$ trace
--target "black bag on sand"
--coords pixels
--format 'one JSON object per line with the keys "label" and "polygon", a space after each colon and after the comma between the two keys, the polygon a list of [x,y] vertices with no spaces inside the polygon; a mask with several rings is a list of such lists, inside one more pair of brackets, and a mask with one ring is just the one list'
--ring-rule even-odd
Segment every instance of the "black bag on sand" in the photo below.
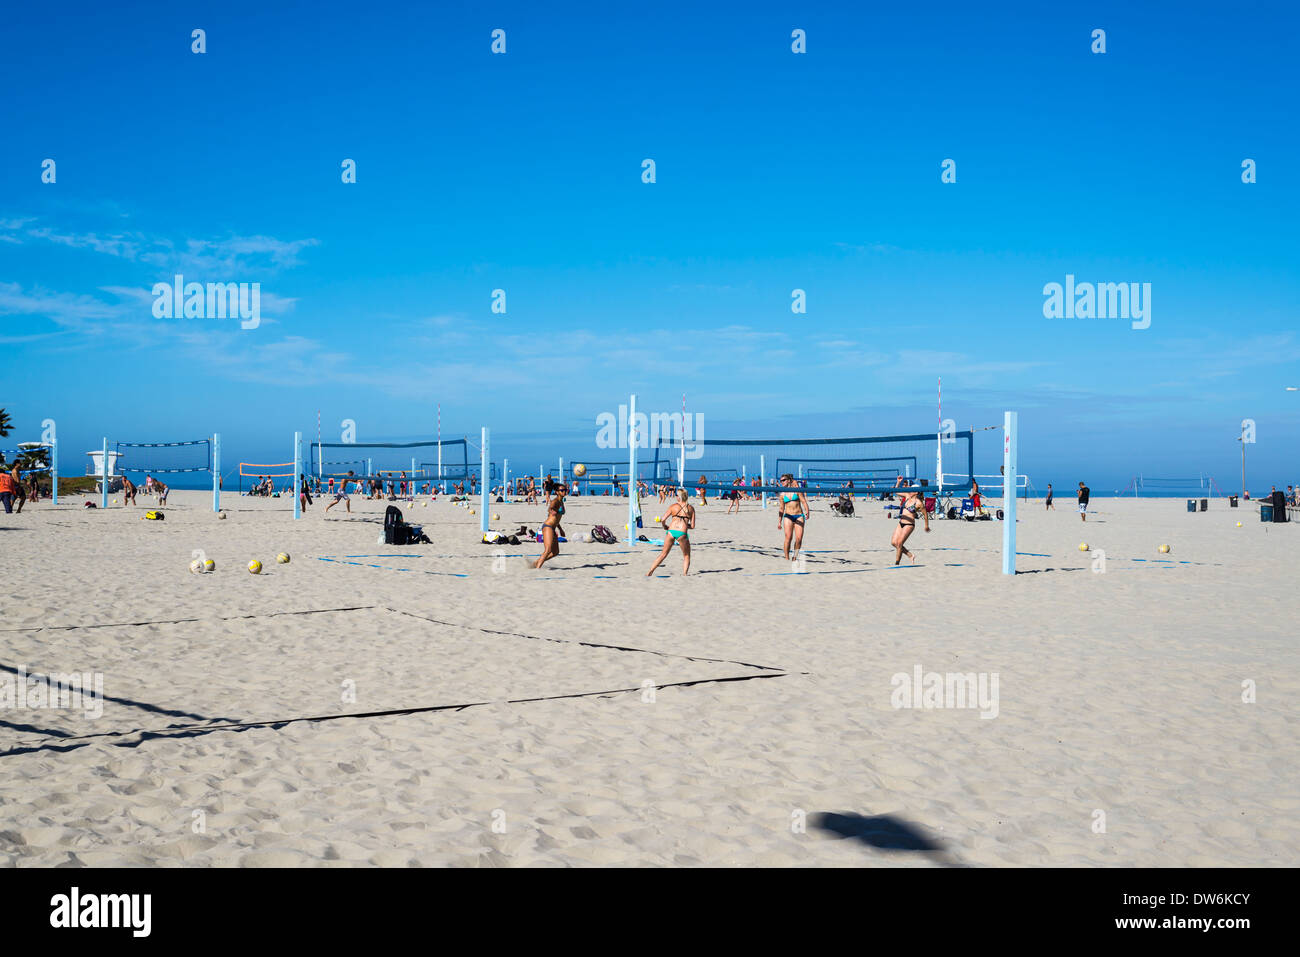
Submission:
{"label": "black bag on sand", "polygon": [[401,510],[391,505],[386,508],[384,523],[384,540],[386,544],[395,545],[406,544],[407,533]]}

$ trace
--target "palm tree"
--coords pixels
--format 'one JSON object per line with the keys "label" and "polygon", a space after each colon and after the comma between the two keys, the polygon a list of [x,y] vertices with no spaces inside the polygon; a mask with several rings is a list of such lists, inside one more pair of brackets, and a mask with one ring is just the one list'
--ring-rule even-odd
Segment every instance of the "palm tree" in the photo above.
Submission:
{"label": "palm tree", "polygon": [[12,422],[5,409],[0,408],[0,438],[8,437],[12,428]]}

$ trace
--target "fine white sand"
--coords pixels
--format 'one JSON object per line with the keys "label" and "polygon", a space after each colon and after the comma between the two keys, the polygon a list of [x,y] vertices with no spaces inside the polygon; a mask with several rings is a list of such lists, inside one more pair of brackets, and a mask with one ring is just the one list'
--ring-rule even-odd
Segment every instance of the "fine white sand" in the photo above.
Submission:
{"label": "fine white sand", "polygon": [[[164,522],[141,521],[146,505],[85,511],[82,496],[0,517],[0,685],[18,671],[103,673],[103,715],[93,719],[61,709],[6,706],[0,716],[0,860],[12,865],[1089,865],[1196,866],[1300,864],[1296,552],[1300,527],[1262,524],[1254,507],[1187,514],[1183,500],[1096,499],[1085,526],[1067,499],[1049,514],[1038,500],[1021,506],[1019,576],[1000,575],[1002,523],[944,521],[912,536],[917,565],[894,569],[890,522],[873,503],[846,521],[816,503],[801,575],[780,559],[774,510],[701,508],[691,576],[682,578],[676,551],[651,581],[643,576],[658,548],[570,544],[541,572],[528,567],[540,548],[478,545],[478,517],[446,501],[404,509],[435,544],[403,548],[375,544],[385,503],[354,500],[352,515],[316,505],[294,523],[289,501],[226,497],[228,519],[211,514],[210,493],[175,492]],[[893,708],[892,676],[922,671],[997,676],[996,718],[973,708]],[[622,532],[625,502],[571,498],[565,525],[573,539],[597,521]],[[502,531],[543,520],[540,506],[498,505]],[[196,549],[217,561],[211,576],[188,571]],[[412,709],[414,713],[282,722]],[[253,557],[266,565],[260,577],[244,570]]]}

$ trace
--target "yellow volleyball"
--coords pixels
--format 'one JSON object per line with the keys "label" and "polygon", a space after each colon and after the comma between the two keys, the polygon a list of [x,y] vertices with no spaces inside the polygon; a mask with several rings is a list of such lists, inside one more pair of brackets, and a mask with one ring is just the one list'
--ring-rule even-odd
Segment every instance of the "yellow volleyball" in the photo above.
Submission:
{"label": "yellow volleyball", "polygon": [[1161,544],[1157,550],[1162,554],[1170,552],[1170,546],[1167,544]]}
{"label": "yellow volleyball", "polygon": [[282,552],[277,555],[277,563],[286,564],[290,562],[290,556],[287,552]]}
{"label": "yellow volleyball", "polygon": [[203,564],[205,573],[212,573],[215,569],[215,561],[209,558],[204,560]]}
{"label": "yellow volleyball", "polygon": [[585,476],[587,469],[585,464],[578,463],[574,466],[573,471],[574,475],[579,478]]}
{"label": "yellow volleyball", "polygon": [[1086,543],[1080,543],[1078,547],[1081,552],[1085,552],[1089,550],[1089,545]]}
{"label": "yellow volleyball", "polygon": [[248,570],[253,574],[260,574],[263,566],[259,560],[253,559],[248,564]]}

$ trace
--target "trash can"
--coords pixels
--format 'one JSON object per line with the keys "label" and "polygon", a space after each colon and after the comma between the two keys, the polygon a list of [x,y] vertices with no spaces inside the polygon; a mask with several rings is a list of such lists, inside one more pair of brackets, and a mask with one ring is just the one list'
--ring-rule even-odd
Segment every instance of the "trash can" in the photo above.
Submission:
{"label": "trash can", "polygon": [[1187,509],[1188,513],[1196,511],[1196,501],[1190,498],[1187,502]]}
{"label": "trash can", "polygon": [[1200,511],[1204,512],[1208,510],[1208,499],[1202,498],[1200,501]]}
{"label": "trash can", "polygon": [[1271,503],[1260,505],[1260,517],[1262,522],[1273,522],[1273,507]]}
{"label": "trash can", "polygon": [[1230,496],[1229,503],[1231,508],[1238,508],[1238,496]]}

